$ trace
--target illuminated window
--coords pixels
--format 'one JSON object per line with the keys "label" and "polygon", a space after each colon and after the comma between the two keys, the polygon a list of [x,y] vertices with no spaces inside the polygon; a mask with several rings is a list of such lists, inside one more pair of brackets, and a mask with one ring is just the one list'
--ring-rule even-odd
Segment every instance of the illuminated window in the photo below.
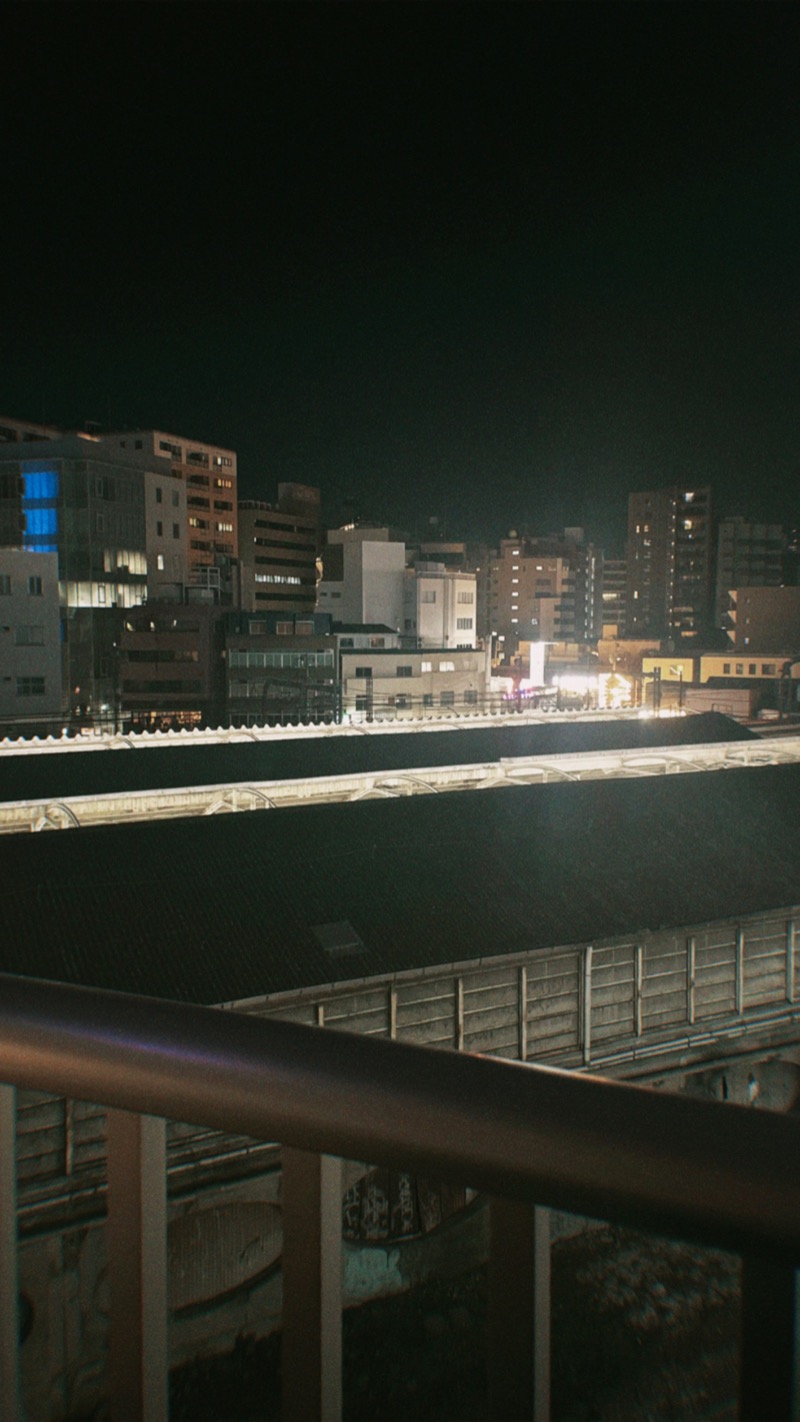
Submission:
{"label": "illuminated window", "polygon": [[157,556],[157,571],[164,571],[164,555],[160,553]]}
{"label": "illuminated window", "polygon": [[450,672],[455,671],[455,663],[452,661],[444,661],[439,663],[439,668],[437,669],[441,672]]}
{"label": "illuminated window", "polygon": [[432,672],[432,661],[421,661],[421,673]]}

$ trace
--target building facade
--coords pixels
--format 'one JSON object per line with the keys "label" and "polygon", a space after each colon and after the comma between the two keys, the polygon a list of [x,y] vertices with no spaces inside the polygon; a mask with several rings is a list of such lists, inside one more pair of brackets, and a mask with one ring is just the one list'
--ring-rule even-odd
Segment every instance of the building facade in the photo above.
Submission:
{"label": "building facade", "polygon": [[232,725],[261,725],[334,720],[338,712],[337,656],[336,638],[331,633],[329,616],[317,614],[261,614],[255,616],[243,613],[229,616],[225,639],[225,659],[228,721]]}
{"label": "building facade", "polygon": [[475,574],[448,569],[443,563],[422,561],[404,571],[403,636],[409,643],[424,648],[474,648],[476,644],[477,592]]}
{"label": "building facade", "polygon": [[742,587],[780,587],[784,581],[784,569],[787,540],[783,525],[746,522],[741,516],[721,520],[718,528],[715,591],[715,621],[718,628],[729,630],[730,591]]}
{"label": "building facade", "polygon": [[317,589],[317,611],[331,614],[334,620],[350,624],[381,624],[399,631],[403,626],[405,554],[405,543],[394,538],[388,528],[347,527],[328,531],[323,557],[323,578]]}
{"label": "building facade", "polygon": [[436,717],[485,709],[489,700],[489,653],[480,649],[397,649],[391,648],[347,649],[340,645],[342,714],[350,718]]}
{"label": "building facade", "polygon": [[56,553],[40,554],[21,549],[0,548],[0,735],[43,734],[58,730],[62,723],[62,669],[58,572]]}
{"label": "building facade", "polygon": [[280,484],[277,502],[245,501],[239,503],[239,550],[241,565],[241,604],[244,611],[313,613],[316,605],[317,565],[320,542],[321,515],[319,490],[305,485]]}
{"label": "building facade", "polygon": [[626,635],[633,638],[653,636],[670,637],[699,641],[711,627],[712,561],[711,491],[709,487],[681,486],[630,495],[628,513]]}
{"label": "building facade", "polygon": [[238,557],[237,458],[233,450],[157,430],[135,430],[102,435],[103,443],[115,449],[141,451],[149,457],[170,460],[174,479],[182,482],[185,488],[184,512],[189,578],[191,582],[208,583],[205,569],[214,569],[221,562],[234,563]]}
{"label": "building facade", "polygon": [[164,525],[165,538],[158,538],[156,520],[147,511],[155,508],[156,489],[170,483],[170,461],[137,448],[114,450],[94,435],[74,434],[60,437],[0,444],[0,542],[22,547],[32,554],[56,554],[62,621],[61,637],[68,716],[78,720],[104,720],[115,695],[113,653],[122,613],[145,602],[148,595],[148,542],[155,569],[161,548],[181,547],[181,529],[173,539],[173,522]]}
{"label": "building facade", "polygon": [[800,653],[800,587],[740,586],[729,591],[728,636],[733,647],[741,652],[751,652],[780,647],[792,655]]}
{"label": "building facade", "polygon": [[488,619],[493,637],[503,644],[506,657],[514,654],[521,641],[556,641],[593,643],[601,633],[602,583],[602,554],[584,539],[582,529],[569,528],[561,536],[536,538],[511,536],[501,541],[497,551],[490,560],[488,574]]}
{"label": "building facade", "polygon": [[156,603],[130,611],[123,617],[115,660],[115,720],[132,729],[153,729],[222,725],[226,718],[225,695],[224,630],[225,610],[205,600],[182,603]]}

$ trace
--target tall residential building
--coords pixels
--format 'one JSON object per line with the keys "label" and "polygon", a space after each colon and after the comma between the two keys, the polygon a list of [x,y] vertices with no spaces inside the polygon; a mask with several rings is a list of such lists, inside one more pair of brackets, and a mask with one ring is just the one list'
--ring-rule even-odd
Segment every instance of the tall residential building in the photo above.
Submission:
{"label": "tall residential building", "polygon": [[323,551],[323,579],[317,589],[317,611],[330,613],[336,622],[351,624],[378,624],[396,631],[403,627],[403,599],[405,560],[405,543],[393,538],[387,527],[346,527],[328,531],[326,545]]}
{"label": "tall residential building", "polygon": [[185,511],[189,580],[204,585],[209,583],[208,569],[213,569],[221,563],[232,564],[238,558],[237,459],[234,451],[201,441],[171,434],[160,430],[133,430],[101,435],[103,443],[115,449],[141,451],[150,458],[154,456],[170,461],[174,476],[185,484]]}
{"label": "tall residential building", "polygon": [[604,638],[624,638],[626,634],[625,629],[627,572],[627,563],[625,559],[615,559],[605,558],[603,565],[603,577],[601,605],[602,634]]}
{"label": "tall residential building", "polygon": [[501,541],[498,551],[490,559],[488,577],[488,617],[492,634],[503,641],[506,654],[513,653],[520,642],[536,641],[595,642],[601,633],[602,553],[591,544],[584,543],[583,529],[567,528],[562,535],[535,538],[512,536]]}
{"label": "tall residential building", "polygon": [[749,523],[739,516],[721,520],[718,528],[715,607],[715,622],[717,627],[727,629],[731,590],[746,587],[780,587],[784,581],[784,563],[787,541],[784,528],[777,524]]}
{"label": "tall residential building", "polygon": [[680,486],[654,491],[631,494],[629,498],[627,562],[626,635],[634,639],[643,636],[699,638],[709,629],[711,622],[712,562],[711,497],[710,487]]}
{"label": "tall residential building", "polygon": [[296,613],[313,613],[316,601],[317,559],[319,554],[321,515],[319,490],[308,486],[288,483],[278,485],[278,502],[246,501],[239,503],[239,550],[241,565],[241,605],[243,610]]}

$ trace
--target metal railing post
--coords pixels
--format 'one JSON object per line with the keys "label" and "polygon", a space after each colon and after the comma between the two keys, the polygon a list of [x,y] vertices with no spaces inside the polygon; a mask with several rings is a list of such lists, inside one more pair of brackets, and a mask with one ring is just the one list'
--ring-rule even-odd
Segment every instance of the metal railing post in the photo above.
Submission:
{"label": "metal railing post", "polygon": [[742,1259],[742,1311],[740,1357],[739,1422],[797,1422],[800,1409],[800,1336],[798,1332],[798,1273],[790,1265],[745,1254]]}
{"label": "metal railing post", "polygon": [[490,1201],[490,1246],[488,1284],[488,1416],[491,1422],[550,1422],[550,1212],[527,1203],[492,1197]]}
{"label": "metal railing post", "polygon": [[282,1393],[281,1413],[286,1422],[340,1422],[342,1407],[341,1359],[342,1353],[342,1166],[338,1158],[285,1147],[282,1151],[283,1275],[283,1327],[281,1361]]}
{"label": "metal railing post", "polygon": [[108,1167],[108,1262],[110,1293],[109,1366],[112,1422],[168,1422],[168,1399],[166,1183],[166,1125],[164,1119],[110,1109],[107,1118]]}
{"label": "metal railing post", "polygon": [[22,1407],[19,1336],[18,1268],[16,1153],[16,1094],[14,1086],[0,1085],[0,1414],[5,1422],[22,1422],[23,1412]]}

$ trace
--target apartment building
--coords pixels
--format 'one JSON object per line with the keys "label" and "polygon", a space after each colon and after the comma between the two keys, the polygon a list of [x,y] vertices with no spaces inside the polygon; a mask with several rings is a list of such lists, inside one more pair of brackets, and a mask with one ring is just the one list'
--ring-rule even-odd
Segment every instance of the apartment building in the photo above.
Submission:
{"label": "apartment building", "polygon": [[712,618],[712,567],[713,553],[710,487],[679,486],[629,495],[628,513],[626,635],[634,638],[653,636],[699,640],[708,632]]}
{"label": "apartment building", "polygon": [[500,542],[499,548],[490,560],[488,580],[488,611],[491,631],[504,645],[507,655],[512,655],[522,641],[563,641],[585,643],[595,642],[601,631],[602,553],[591,544],[585,542],[582,528],[568,528],[560,536],[529,538],[513,534]]}
{"label": "apartment building", "polygon": [[783,525],[749,522],[740,517],[722,519],[718,527],[715,590],[715,626],[727,630],[732,626],[728,618],[731,590],[748,587],[780,587],[784,581],[784,565],[787,541]]}
{"label": "apartment building", "polygon": [[221,562],[233,563],[238,557],[237,456],[233,450],[159,430],[137,430],[103,434],[102,443],[115,449],[140,451],[145,455],[169,460],[174,477],[185,485],[183,515],[185,522],[189,581],[203,584],[209,582],[204,570],[215,567]]}
{"label": "apartment building", "polygon": [[239,553],[241,564],[241,604],[243,610],[253,612],[296,612],[311,615],[315,610],[321,530],[320,491],[307,485],[285,483],[278,486],[277,502],[243,501],[239,503]]}

